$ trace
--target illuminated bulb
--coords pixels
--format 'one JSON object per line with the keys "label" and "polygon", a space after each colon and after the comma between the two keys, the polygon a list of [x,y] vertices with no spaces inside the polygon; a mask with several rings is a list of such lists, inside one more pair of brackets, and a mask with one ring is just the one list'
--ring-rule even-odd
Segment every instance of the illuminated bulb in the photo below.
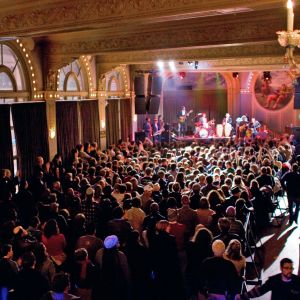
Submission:
{"label": "illuminated bulb", "polygon": [[33,80],[33,84],[35,84],[35,80]]}
{"label": "illuminated bulb", "polygon": [[31,65],[30,70],[33,70],[33,67]]}
{"label": "illuminated bulb", "polygon": [[32,73],[32,77],[36,76],[34,75],[36,74]]}
{"label": "illuminated bulb", "polygon": [[28,63],[31,64],[31,60],[28,60]]}
{"label": "illuminated bulb", "polygon": [[34,86],[34,91],[36,91],[36,88]]}
{"label": "illuminated bulb", "polygon": [[27,59],[29,56],[27,52],[25,56],[26,56]]}
{"label": "illuminated bulb", "polygon": [[16,41],[18,44],[20,42],[18,38]]}
{"label": "illuminated bulb", "polygon": [[50,98],[54,97],[52,96],[54,95],[50,94]]}
{"label": "illuminated bulb", "polygon": [[22,48],[23,46],[23,44],[21,42],[19,46]]}
{"label": "illuminated bulb", "polygon": [[27,49],[23,48],[23,52],[26,52],[26,50]]}

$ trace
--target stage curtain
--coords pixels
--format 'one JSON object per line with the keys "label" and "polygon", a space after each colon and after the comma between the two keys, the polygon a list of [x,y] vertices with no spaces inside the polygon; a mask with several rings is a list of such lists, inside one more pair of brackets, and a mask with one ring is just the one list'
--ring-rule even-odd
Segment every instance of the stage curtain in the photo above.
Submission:
{"label": "stage curtain", "polygon": [[108,146],[112,144],[116,144],[120,138],[119,121],[119,99],[111,99],[107,100],[108,104],[106,106],[106,122],[107,126],[106,126],[107,146]]}
{"label": "stage curtain", "polygon": [[57,137],[57,143],[58,153],[61,154],[63,159],[66,159],[70,153],[70,152],[76,145],[80,143],[79,137],[78,114],[78,101],[56,101],[56,115]]}
{"label": "stage curtain", "polygon": [[81,118],[82,130],[82,139],[83,143],[88,142],[95,142],[100,143],[100,124],[99,115],[98,100],[83,100],[79,103],[80,105]]}
{"label": "stage curtain", "polygon": [[177,128],[177,114],[183,105],[186,107],[187,111],[193,110],[188,120],[188,125],[193,128],[195,121],[196,114],[206,112],[208,120],[215,119],[216,124],[221,123],[224,116],[227,111],[227,90],[206,90],[184,91],[177,90],[175,91],[165,91],[163,95],[164,115],[164,121],[169,124],[175,128]]}
{"label": "stage curtain", "polygon": [[121,125],[121,136],[122,140],[126,141],[127,138],[131,139],[132,135],[132,111],[131,100],[129,99],[120,99],[120,113],[121,119],[120,117]]}
{"label": "stage curtain", "polygon": [[35,161],[37,156],[42,156],[46,162],[49,158],[48,130],[46,114],[46,102],[37,102],[12,104],[12,115],[16,139],[17,151],[22,178],[29,178],[32,174]]}
{"label": "stage curtain", "polygon": [[13,157],[12,142],[11,138],[10,117],[10,105],[4,104],[0,106],[0,147],[2,154],[1,152],[0,161],[0,169],[9,169],[13,174]]}

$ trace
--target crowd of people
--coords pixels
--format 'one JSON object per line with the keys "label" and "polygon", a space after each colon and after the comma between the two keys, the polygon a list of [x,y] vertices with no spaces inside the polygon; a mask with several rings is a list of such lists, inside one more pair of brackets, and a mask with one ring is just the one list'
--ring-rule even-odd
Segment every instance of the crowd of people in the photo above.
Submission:
{"label": "crowd of people", "polygon": [[[96,142],[77,145],[66,160],[56,154],[51,162],[44,162],[43,157],[37,157],[31,178],[12,177],[10,170],[3,170],[0,180],[0,244],[1,248],[0,271],[0,299],[30,300],[49,299],[115,300],[120,299],[144,300],[151,299],[228,299],[252,297],[259,293],[247,293],[240,295],[247,254],[245,224],[247,216],[251,215],[253,231],[257,232],[270,223],[270,215],[274,209],[272,197],[286,190],[289,204],[289,221],[297,223],[300,199],[299,175],[300,157],[295,157],[293,147],[288,136],[276,141],[260,141],[255,139],[247,143],[230,141],[207,146],[193,145],[181,148],[121,141],[105,150],[99,149]],[[299,299],[299,287],[293,278],[293,285],[283,283],[280,289],[288,295],[293,292],[298,292],[298,298],[284,299]],[[291,260],[283,261],[282,268],[288,266],[291,272]],[[257,291],[261,294],[267,291],[266,287]]]}

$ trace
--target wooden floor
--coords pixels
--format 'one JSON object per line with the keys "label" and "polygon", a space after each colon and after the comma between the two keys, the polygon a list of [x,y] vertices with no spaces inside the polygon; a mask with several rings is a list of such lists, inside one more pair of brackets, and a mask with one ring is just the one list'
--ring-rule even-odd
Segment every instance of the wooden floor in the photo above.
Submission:
{"label": "wooden floor", "polygon": [[[268,277],[280,272],[280,260],[285,257],[288,257],[292,259],[294,263],[294,273],[300,275],[299,255],[300,249],[300,227],[294,222],[291,226],[289,223],[288,213],[286,213],[284,218],[277,220],[281,224],[278,226],[271,226],[265,229],[261,235],[262,248],[258,242],[258,250],[255,259],[257,262],[261,261],[263,267],[259,269],[261,278],[263,283]],[[267,300],[271,299],[270,294],[269,293],[255,299]],[[287,199],[281,199],[281,207],[286,208]],[[275,214],[279,215],[281,213],[278,209]],[[272,224],[277,225],[277,221],[273,220]],[[246,261],[252,261],[249,257]],[[248,290],[253,286],[247,286]],[[298,223],[300,225],[300,217]]]}

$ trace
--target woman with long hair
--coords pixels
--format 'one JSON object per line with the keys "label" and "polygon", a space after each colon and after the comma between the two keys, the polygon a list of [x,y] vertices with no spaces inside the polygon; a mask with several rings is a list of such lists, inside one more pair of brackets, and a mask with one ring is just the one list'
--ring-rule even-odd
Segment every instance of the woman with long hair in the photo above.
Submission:
{"label": "woman with long hair", "polygon": [[231,240],[225,251],[225,252],[223,255],[224,259],[226,259],[232,262],[234,265],[239,275],[242,275],[242,271],[246,266],[246,258],[242,255],[241,244],[238,240],[234,239],[232,240]]}

